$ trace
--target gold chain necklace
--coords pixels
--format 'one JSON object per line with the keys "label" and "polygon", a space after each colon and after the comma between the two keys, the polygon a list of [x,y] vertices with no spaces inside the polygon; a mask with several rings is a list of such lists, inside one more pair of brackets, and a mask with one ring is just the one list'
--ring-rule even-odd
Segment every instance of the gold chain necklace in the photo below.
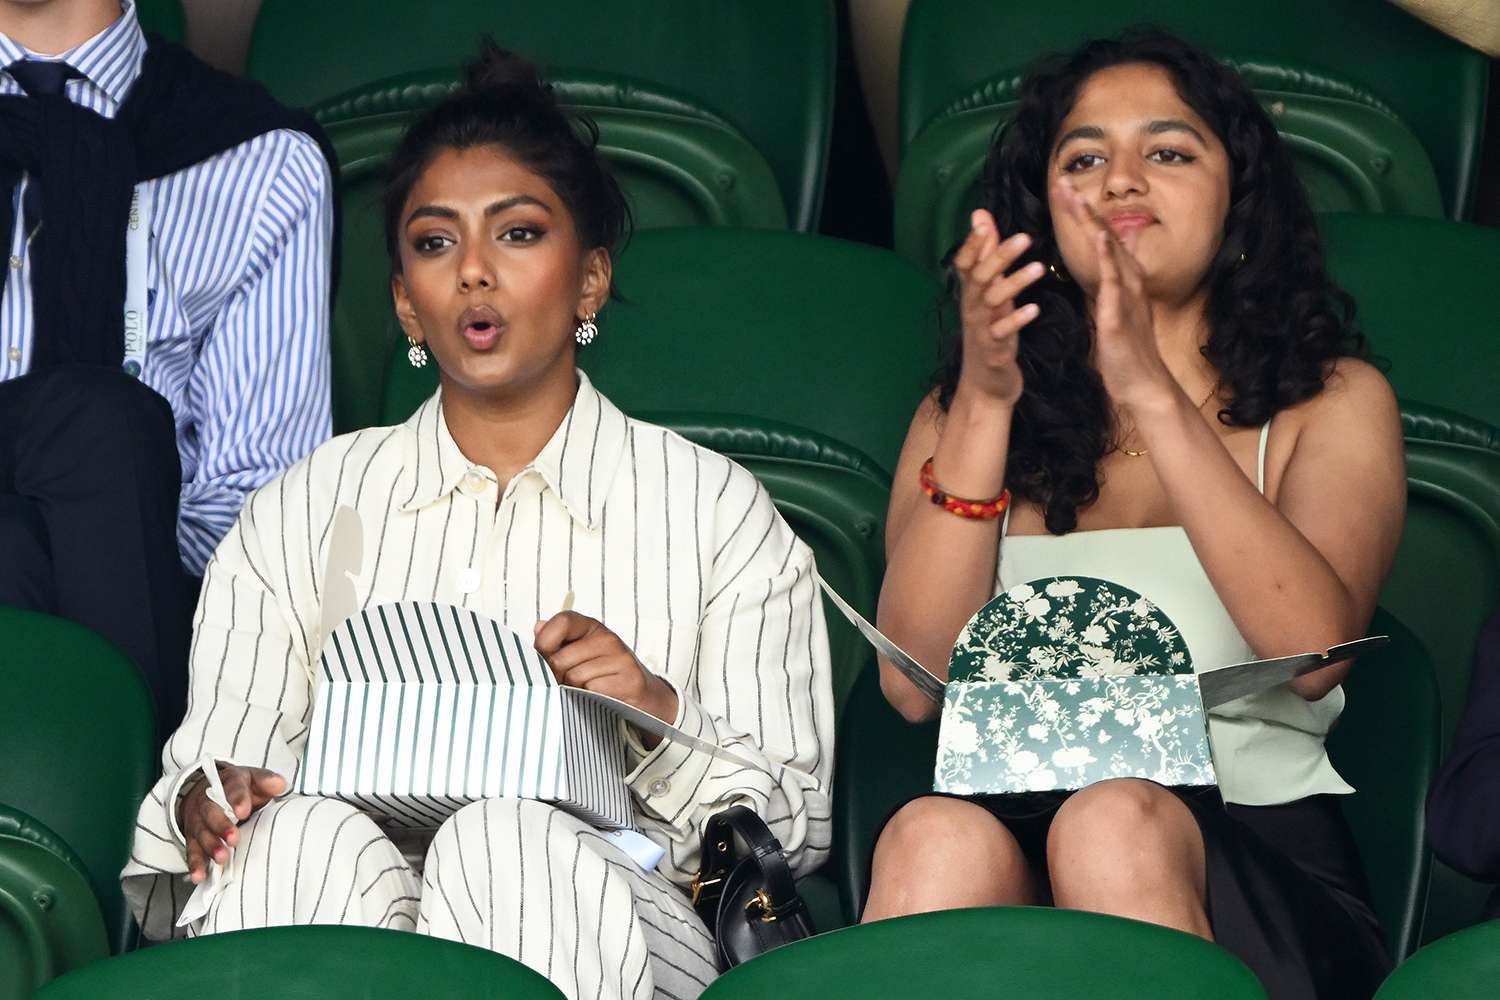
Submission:
{"label": "gold chain necklace", "polygon": [[[1120,447],[1118,450],[1128,457],[1141,457],[1145,456],[1149,453],[1148,449],[1133,450],[1128,448]],[[1196,409],[1200,411],[1217,393],[1219,389],[1219,383],[1216,382],[1205,397],[1198,405]]]}

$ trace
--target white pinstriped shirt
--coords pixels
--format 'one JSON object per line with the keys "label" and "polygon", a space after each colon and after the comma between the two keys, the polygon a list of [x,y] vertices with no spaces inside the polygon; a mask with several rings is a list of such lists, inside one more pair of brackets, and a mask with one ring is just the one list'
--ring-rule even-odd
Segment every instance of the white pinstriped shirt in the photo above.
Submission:
{"label": "white pinstriped shirt", "polygon": [[[328,305],[332,212],[330,171],[314,140],[298,131],[270,132],[187,169],[139,186],[153,208],[148,260],[147,353],[141,379],[169,402],[175,416],[182,471],[178,540],[184,566],[199,574],[249,493],[330,436]],[[146,46],[131,0],[124,0],[121,17],[108,28],[60,57],[83,75],[65,85],[70,101],[112,118],[139,75]],[[14,192],[15,227],[8,240],[4,297],[0,301],[0,380],[18,377],[30,370],[34,333],[23,181]],[[0,33],[0,68],[34,54]],[[25,93],[9,75],[0,71],[0,95]]]}
{"label": "white pinstriped shirt", "polygon": [[[183,852],[167,808],[182,774],[207,753],[294,777],[308,731],[328,532],[337,506],[350,505],[362,515],[364,560],[355,593],[362,606],[407,599],[435,600],[477,610],[525,636],[573,590],[578,611],[603,621],[678,692],[679,712],[673,724],[758,764],[749,768],[665,741],[649,753],[636,744],[629,783],[640,829],[667,849],[662,873],[684,885],[698,870],[700,829],[711,815],[733,802],[751,803],[777,834],[797,871],[806,872],[825,859],[831,838],[829,790],[834,740],[830,660],[812,553],[789,529],[758,480],[733,462],[661,428],[627,418],[580,374],[576,403],[537,458],[501,490],[493,472],[466,460],[449,434],[436,395],[401,426],[363,430],[331,440],[253,496],[209,565],[195,626],[188,714],[164,750],[164,774],[142,807],[125,884],[139,912],[149,907],[156,921],[179,908],[189,889],[178,879],[151,876],[185,871]],[[148,935],[166,937],[169,927],[143,919]]]}

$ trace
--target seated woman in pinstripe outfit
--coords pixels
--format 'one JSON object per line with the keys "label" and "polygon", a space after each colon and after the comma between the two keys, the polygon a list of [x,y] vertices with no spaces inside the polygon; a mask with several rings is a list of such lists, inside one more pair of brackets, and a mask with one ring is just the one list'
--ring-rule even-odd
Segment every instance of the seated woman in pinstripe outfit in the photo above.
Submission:
{"label": "seated woman in pinstripe outfit", "polygon": [[[799,872],[816,867],[829,847],[832,708],[826,636],[810,550],[793,535],[753,476],[724,458],[620,412],[575,367],[575,353],[610,291],[611,253],[629,226],[621,192],[530,65],[489,46],[458,92],[412,126],[394,158],[386,206],[395,303],[415,364],[435,356],[442,388],[404,424],[339,436],[257,493],[209,565],[195,633],[189,715],[164,750],[165,772],[144,804],[124,886],[149,937],[275,924],[340,922],[412,929],[496,949],[540,970],[572,997],[694,997],[715,974],[713,943],[681,890],[698,868],[700,830],[709,816],[734,803],[750,804],[772,826]],[[367,572],[354,582],[362,605],[417,598],[465,606],[531,635],[562,683],[609,694],[759,764],[754,769],[634,733],[629,783],[638,827],[667,853],[647,872],[581,820],[539,800],[488,799],[459,810],[430,839],[401,850],[369,816],[338,800],[288,793],[307,734],[329,525],[341,504],[361,513]],[[188,895],[215,869],[223,874],[207,909],[176,929]],[[229,818],[206,799],[201,765],[212,757],[236,815]],[[576,593],[579,612],[557,612],[567,592]]]}

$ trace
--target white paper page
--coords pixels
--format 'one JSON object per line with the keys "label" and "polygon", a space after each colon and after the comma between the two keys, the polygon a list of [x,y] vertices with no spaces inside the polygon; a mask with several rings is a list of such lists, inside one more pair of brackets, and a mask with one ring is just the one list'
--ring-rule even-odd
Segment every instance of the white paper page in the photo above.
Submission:
{"label": "white paper page", "polygon": [[945,683],[879,631],[850,605],[825,581],[815,573],[815,578],[822,589],[848,621],[922,693],[935,703],[941,705],[943,701]]}

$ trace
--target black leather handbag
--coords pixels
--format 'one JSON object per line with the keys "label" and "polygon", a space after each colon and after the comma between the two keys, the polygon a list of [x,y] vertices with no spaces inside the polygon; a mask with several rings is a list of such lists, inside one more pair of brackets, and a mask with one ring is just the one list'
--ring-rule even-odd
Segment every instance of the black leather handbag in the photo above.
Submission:
{"label": "black leather handbag", "polygon": [[692,883],[692,905],[714,935],[721,972],[774,948],[815,934],[807,907],[797,892],[793,874],[778,840],[759,816],[746,806],[734,806],[712,817],[704,830],[701,871]]}

